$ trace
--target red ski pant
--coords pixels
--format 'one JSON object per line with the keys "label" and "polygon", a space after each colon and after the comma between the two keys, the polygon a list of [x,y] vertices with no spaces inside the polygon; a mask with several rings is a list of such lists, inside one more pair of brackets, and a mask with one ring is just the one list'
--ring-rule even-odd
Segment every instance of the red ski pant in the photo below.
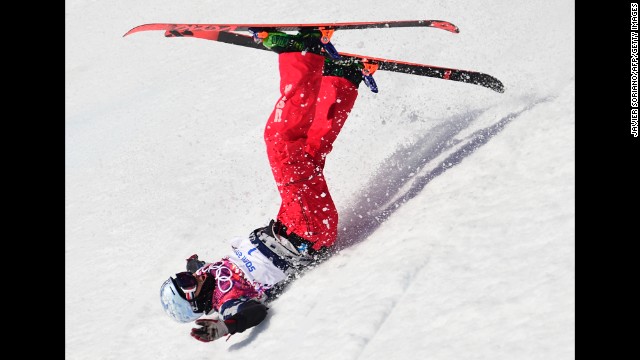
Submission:
{"label": "red ski pant", "polygon": [[323,247],[329,247],[336,241],[338,229],[338,213],[327,186],[323,172],[326,157],[329,153],[357,98],[357,87],[344,78],[332,76],[321,76],[325,57],[309,53],[292,52],[279,54],[280,86],[281,96],[268,120],[264,134],[270,164],[282,201],[277,219],[287,227],[287,232],[295,234],[313,243],[313,249],[318,250]]}

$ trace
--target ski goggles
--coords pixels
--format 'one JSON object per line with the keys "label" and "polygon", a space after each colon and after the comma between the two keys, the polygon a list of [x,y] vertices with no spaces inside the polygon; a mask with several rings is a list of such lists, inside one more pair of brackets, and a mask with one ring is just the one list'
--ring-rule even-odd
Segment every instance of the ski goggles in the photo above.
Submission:
{"label": "ski goggles", "polygon": [[183,292],[187,301],[191,302],[195,301],[195,293],[198,285],[195,277],[192,273],[188,272],[181,272],[176,274],[176,283],[180,288]]}

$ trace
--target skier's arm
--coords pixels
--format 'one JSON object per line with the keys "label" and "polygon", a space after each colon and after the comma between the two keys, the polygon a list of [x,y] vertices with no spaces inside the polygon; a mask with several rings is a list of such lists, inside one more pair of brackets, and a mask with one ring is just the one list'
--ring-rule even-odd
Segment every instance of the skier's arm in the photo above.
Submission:
{"label": "skier's arm", "polygon": [[195,322],[201,328],[192,328],[191,336],[200,341],[207,342],[213,341],[229,334],[234,334],[238,332],[242,332],[249,328],[257,325],[265,319],[268,307],[257,301],[251,300],[239,306],[238,312],[229,318],[223,321],[210,319],[200,319]]}
{"label": "skier's arm", "polygon": [[257,301],[251,300],[240,306],[238,313],[237,313],[225,321],[231,335],[237,332],[242,332],[249,328],[257,325],[265,319],[268,307]]}

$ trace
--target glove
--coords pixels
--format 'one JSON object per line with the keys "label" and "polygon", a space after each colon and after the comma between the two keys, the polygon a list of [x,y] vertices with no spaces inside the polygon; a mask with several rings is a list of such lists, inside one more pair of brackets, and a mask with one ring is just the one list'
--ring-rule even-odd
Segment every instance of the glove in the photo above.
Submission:
{"label": "glove", "polygon": [[190,273],[195,273],[198,269],[206,264],[205,261],[202,261],[198,260],[198,256],[199,255],[195,254],[186,259],[187,262],[186,267],[187,271],[192,272]]}
{"label": "glove", "polygon": [[199,319],[195,321],[196,325],[200,325],[200,328],[192,328],[191,332],[191,336],[200,341],[205,342],[210,342],[218,339],[224,336],[229,334],[228,328],[223,320],[205,319]]}

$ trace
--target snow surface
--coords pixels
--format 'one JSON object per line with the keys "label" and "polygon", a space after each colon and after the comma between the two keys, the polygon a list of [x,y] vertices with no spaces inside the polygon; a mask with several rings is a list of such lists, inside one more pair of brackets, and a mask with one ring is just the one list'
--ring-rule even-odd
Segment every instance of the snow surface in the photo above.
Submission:
{"label": "snow surface", "polygon": [[[128,1],[66,0],[66,135],[65,351],[67,359],[492,359],[575,359],[575,5],[573,1],[433,0],[320,2],[295,0],[234,2],[146,0]],[[337,32],[332,42],[342,51],[484,72],[500,78],[507,88],[503,95],[475,85],[380,71],[375,76],[381,92],[373,94],[362,84],[359,99],[327,162],[326,175],[341,216],[339,254],[295,281],[281,298],[271,304],[270,314],[261,325],[223,341],[204,344],[189,337],[191,324],[176,324],[163,313],[159,300],[159,287],[166,278],[184,268],[186,258],[195,252],[206,260],[217,260],[228,251],[227,240],[266,224],[278,211],[279,197],[269,169],[262,137],[263,126],[278,97],[277,58],[274,54],[197,39],[166,39],[160,31],[121,36],[133,26],[155,22],[217,23],[242,22],[317,22],[418,19],[447,19],[461,28],[459,35],[435,29],[389,29]]]}

